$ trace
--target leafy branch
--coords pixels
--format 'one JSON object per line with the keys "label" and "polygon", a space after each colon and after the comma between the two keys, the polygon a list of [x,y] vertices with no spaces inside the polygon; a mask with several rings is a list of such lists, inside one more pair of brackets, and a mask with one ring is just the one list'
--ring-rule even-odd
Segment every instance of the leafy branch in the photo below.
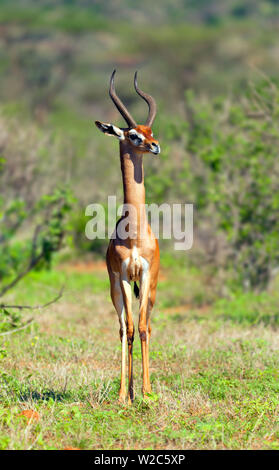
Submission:
{"label": "leafy branch", "polygon": [[[22,201],[13,201],[6,209],[2,210],[1,224],[0,253],[0,281],[2,285],[0,289],[0,297],[2,297],[15,286],[31,271],[35,269],[40,269],[46,266],[50,266],[52,259],[54,253],[61,249],[64,238],[69,229],[67,215],[72,206],[73,199],[69,189],[56,189],[52,194],[44,196],[39,200],[29,212],[25,211],[25,207]],[[43,309],[57,301],[62,297],[64,286],[55,297],[55,298],[42,305],[11,305],[4,302],[0,303],[0,313],[10,319],[7,321],[0,320],[1,329],[6,329],[8,325],[13,328],[0,334],[1,336],[24,329],[34,321],[32,317],[26,323],[19,325],[20,319],[20,315],[9,312],[9,309],[14,309],[18,311],[28,310]],[[18,236],[19,228],[23,226],[24,230],[28,229],[28,222],[36,223],[31,236],[24,239]],[[0,209],[4,205],[3,201],[0,201]]]}

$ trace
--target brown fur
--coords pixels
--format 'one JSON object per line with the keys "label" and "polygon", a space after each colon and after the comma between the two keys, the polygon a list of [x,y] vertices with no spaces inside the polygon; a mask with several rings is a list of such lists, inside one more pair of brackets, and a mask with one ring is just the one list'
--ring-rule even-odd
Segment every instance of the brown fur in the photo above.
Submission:
{"label": "brown fur", "polygon": [[[159,245],[147,221],[145,213],[141,209],[145,203],[145,195],[143,161],[143,153],[148,152],[148,147],[144,145],[137,147],[133,146],[129,140],[125,130],[125,140],[120,142],[120,158],[124,196],[124,203],[132,204],[136,210],[137,220],[129,219],[130,228],[136,237],[123,240],[117,237],[110,240],[106,257],[107,268],[110,280],[112,301],[117,311],[120,322],[120,335],[122,343],[122,358],[121,381],[119,396],[120,401],[124,402],[126,398],[125,369],[125,356],[126,340],[128,344],[128,399],[129,403],[134,400],[133,379],[133,354],[134,326],[132,310],[130,281],[140,281],[140,307],[138,328],[141,342],[143,377],[143,385],[142,389],[144,397],[151,392],[149,372],[149,344],[151,332],[150,317],[155,300],[159,269]],[[145,136],[147,145],[152,142],[159,143],[151,136],[151,129],[146,126],[137,126],[136,130]],[[121,321],[120,307],[123,301],[126,318],[126,332]],[[144,279],[141,258],[148,262],[149,269]],[[127,266],[127,280],[123,274],[123,264],[126,260]],[[133,249],[136,249],[137,259],[133,258]],[[140,227],[143,227],[143,233],[140,233]]]}

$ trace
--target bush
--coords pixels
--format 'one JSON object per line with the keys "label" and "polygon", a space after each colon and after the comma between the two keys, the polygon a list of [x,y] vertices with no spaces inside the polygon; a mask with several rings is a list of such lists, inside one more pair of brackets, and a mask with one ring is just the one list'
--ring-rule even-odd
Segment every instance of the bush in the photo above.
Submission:
{"label": "bush", "polygon": [[[147,171],[146,183],[149,199],[158,202],[180,202],[194,203],[195,225],[194,249],[202,246],[203,262],[208,260],[219,269],[229,273],[233,290],[240,285],[247,289],[257,289],[265,287],[278,267],[279,259],[279,246],[278,242],[279,222],[278,214],[279,204],[278,182],[279,178],[279,163],[278,158],[279,132],[278,120],[279,110],[279,91],[274,83],[266,78],[256,85],[252,85],[247,93],[242,99],[236,98],[232,100],[222,97],[211,101],[198,99],[192,92],[187,92],[186,97],[187,122],[161,121],[160,129],[165,141],[163,154],[159,165],[154,165],[151,171]],[[184,145],[184,154],[179,150]]]}
{"label": "bush", "polygon": [[279,107],[279,89],[266,78],[256,86],[252,86],[248,95],[242,101],[216,100],[212,103],[200,104],[192,94],[187,94],[188,121],[189,125],[186,147],[187,155],[190,162],[191,184],[196,195],[197,219],[210,218],[212,226],[215,220],[216,230],[220,230],[226,235],[228,252],[225,266],[230,268],[233,278],[247,288],[265,287],[279,263],[279,246],[278,242],[279,222],[278,214],[279,204],[278,182],[279,178],[279,163],[278,159],[279,131],[278,123]]}
{"label": "bush", "polygon": [[[45,155],[42,151],[44,147],[40,137],[40,133],[31,127],[13,134],[13,129],[1,117],[2,126],[0,138],[1,155],[0,162],[0,179],[2,183],[0,193],[0,295],[1,298],[32,270],[50,266],[53,254],[61,248],[64,235],[68,232],[69,228],[67,216],[72,207],[74,201],[71,191],[66,187],[55,188],[55,182],[48,183],[50,188],[47,194],[43,194],[44,188],[40,172],[41,160]],[[0,330],[6,330],[20,325],[21,315],[6,308],[6,304],[0,302]],[[13,309],[21,310],[21,306],[14,306]]]}

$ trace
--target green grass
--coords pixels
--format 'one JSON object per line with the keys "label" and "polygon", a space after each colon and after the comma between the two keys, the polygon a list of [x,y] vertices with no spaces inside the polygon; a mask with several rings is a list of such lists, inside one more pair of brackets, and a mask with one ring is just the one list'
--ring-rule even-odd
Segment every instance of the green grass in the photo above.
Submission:
{"label": "green grass", "polygon": [[259,294],[247,293],[243,294],[238,292],[229,302],[225,299],[221,299],[215,303],[215,312],[217,316],[237,322],[249,324],[256,324],[260,323],[277,326],[279,325],[279,308],[278,310],[279,301],[278,290],[271,293],[263,292]]}
{"label": "green grass", "polygon": [[[148,401],[141,399],[141,359],[139,339],[136,334],[134,353],[136,398],[132,407],[119,405],[117,400],[119,383],[120,359],[120,346],[117,318],[109,299],[107,274],[104,269],[77,269],[73,263],[66,263],[51,271],[33,273],[14,291],[9,300],[32,303],[44,302],[54,296],[62,284],[67,282],[63,298],[58,302],[34,314],[36,322],[23,331],[0,338],[1,385],[0,390],[0,449],[62,449],[66,447],[91,449],[279,449],[278,411],[279,407],[278,346],[278,329],[271,316],[269,320],[255,322],[249,311],[245,323],[241,315],[229,315],[227,311],[234,311],[235,300],[213,303],[210,294],[211,307],[205,305],[206,293],[201,306],[199,300],[203,279],[198,286],[198,273],[185,270],[180,279],[175,275],[175,268],[164,268],[156,306],[152,315],[151,366],[151,377],[153,392]],[[168,298],[185,285],[193,286],[191,291],[184,291],[185,297],[170,308]],[[29,420],[20,412],[31,409],[38,412],[39,418]],[[249,303],[248,298],[242,302],[242,311]],[[22,320],[29,318],[33,313],[24,313]]]}
{"label": "green grass", "polygon": [[55,13],[52,8],[43,7],[42,5],[36,6],[29,5],[24,7],[17,5],[17,9],[6,4],[1,5],[0,20],[1,23],[8,23],[16,25],[28,25],[28,27],[37,30],[49,28],[73,34],[77,34],[86,31],[106,30],[109,26],[110,22],[106,20],[103,16],[89,9],[82,9],[76,6],[56,7]]}

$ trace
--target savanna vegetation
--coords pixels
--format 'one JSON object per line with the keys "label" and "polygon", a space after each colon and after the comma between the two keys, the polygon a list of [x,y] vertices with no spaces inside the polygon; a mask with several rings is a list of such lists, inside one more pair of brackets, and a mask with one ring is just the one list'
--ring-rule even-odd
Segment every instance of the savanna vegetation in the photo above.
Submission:
{"label": "savanna vegetation", "polygon": [[[278,118],[279,112],[278,52],[279,4],[276,0],[256,1],[180,0],[136,3],[129,0],[98,1],[0,0],[0,7],[0,297],[0,449],[165,449],[279,449],[278,405],[279,246],[278,242],[279,210]],[[101,135],[93,124],[96,118],[121,125],[120,118],[108,97],[108,79],[113,68],[118,69],[116,89],[139,121],[144,119],[147,110],[132,88],[133,71],[138,69],[140,85],[156,98],[159,110],[154,126],[154,134],[160,141],[162,152],[159,158],[145,156],[147,202],[194,203],[194,244],[190,252],[173,251],[173,241],[161,240],[162,265],[156,306],[152,315],[151,366],[153,392],[148,401],[141,399],[140,344],[135,340],[136,399],[133,407],[120,406],[116,400],[119,385],[120,347],[117,318],[109,298],[109,286],[104,261],[107,240],[88,241],[85,237],[85,207],[92,202],[107,204],[107,196],[116,194],[120,204],[122,194],[117,143]]]}

